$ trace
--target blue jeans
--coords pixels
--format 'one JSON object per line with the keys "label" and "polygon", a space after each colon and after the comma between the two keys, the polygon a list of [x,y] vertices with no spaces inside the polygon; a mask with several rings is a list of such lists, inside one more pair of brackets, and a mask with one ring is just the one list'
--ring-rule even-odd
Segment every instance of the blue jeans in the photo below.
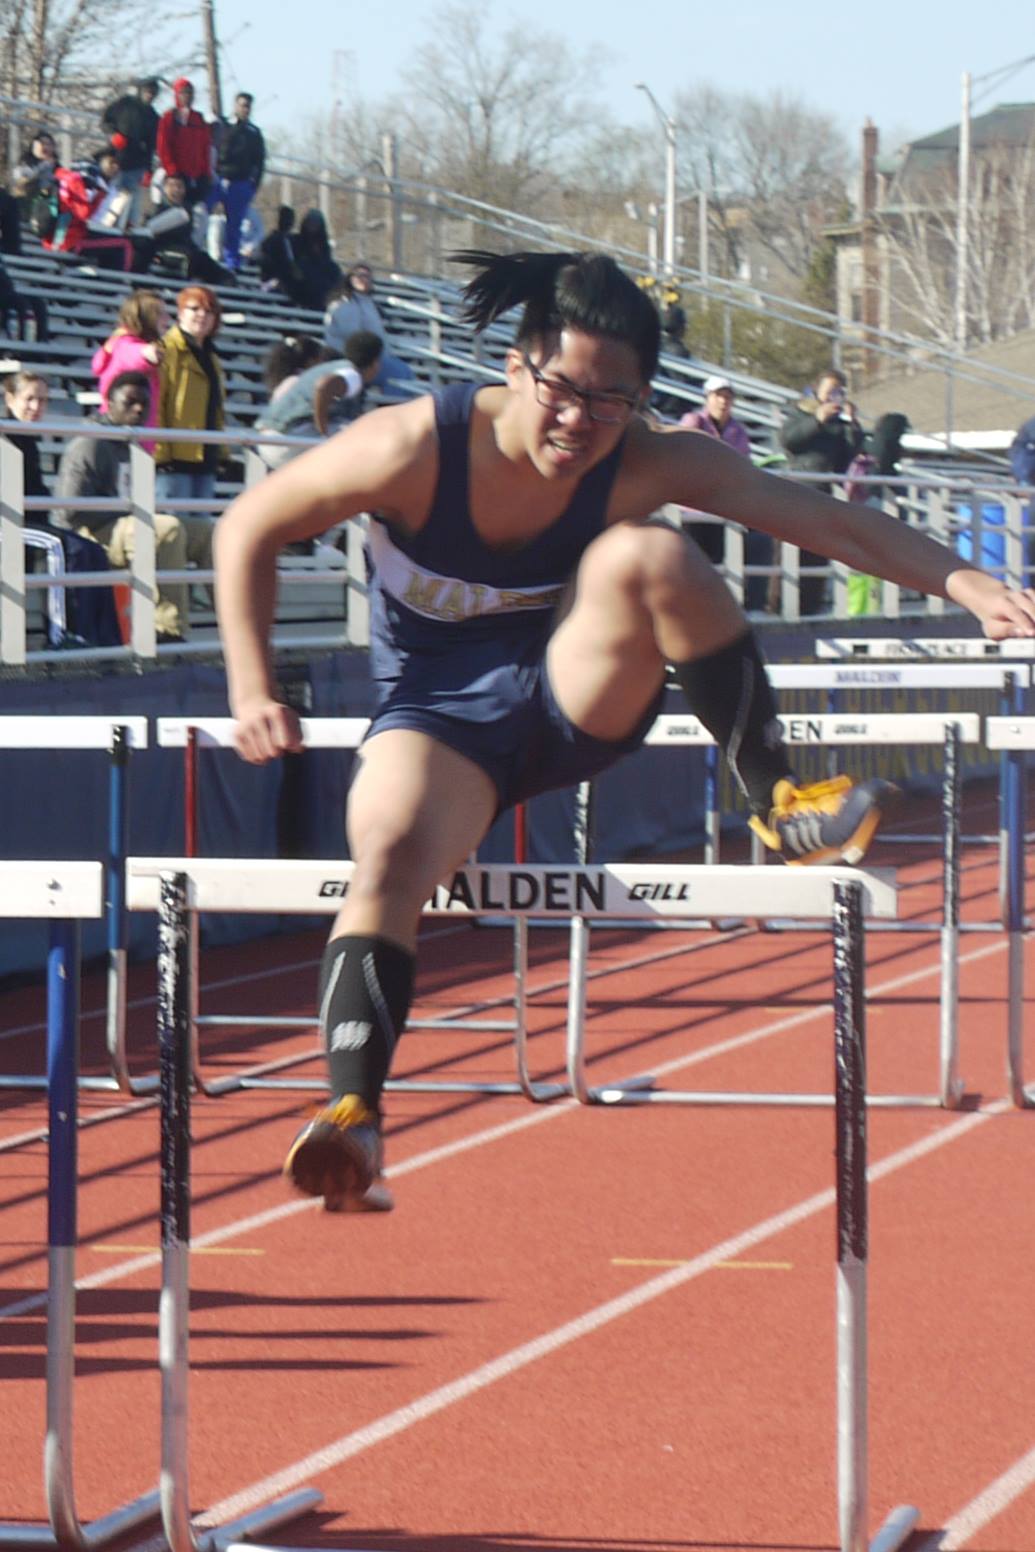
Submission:
{"label": "blue jeans", "polygon": [[143,180],[147,171],[144,167],[133,169],[123,169],[118,172],[113,181],[113,189],[131,194],[131,200],[125,226],[138,224],[141,220],[144,200]]}
{"label": "blue jeans", "polygon": [[228,269],[235,271],[240,267],[240,240],[242,223],[248,207],[255,195],[256,185],[250,180],[222,180],[221,185],[221,195],[226,218],[223,261]]}
{"label": "blue jeans", "polygon": [[214,472],[201,470],[185,472],[157,469],[155,477],[156,501],[160,503],[172,500],[184,500],[189,499],[210,500],[214,495],[216,477]]}

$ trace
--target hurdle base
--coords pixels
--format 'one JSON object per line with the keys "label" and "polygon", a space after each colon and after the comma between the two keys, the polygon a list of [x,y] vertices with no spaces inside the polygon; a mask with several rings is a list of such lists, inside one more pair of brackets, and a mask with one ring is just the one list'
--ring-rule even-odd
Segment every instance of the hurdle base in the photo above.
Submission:
{"label": "hurdle base", "polygon": [[894,1552],[906,1542],[920,1521],[920,1510],[912,1505],[900,1505],[891,1511],[869,1545],[869,1552]]}
{"label": "hurdle base", "polygon": [[235,1545],[243,1552],[256,1552],[256,1546],[251,1537],[277,1528],[314,1510],[324,1502],[324,1494],[317,1489],[305,1488],[292,1493],[223,1525],[204,1531],[197,1539],[198,1552],[229,1552]]}
{"label": "hurdle base", "polygon": [[[78,1542],[85,1552],[93,1552],[123,1538],[158,1516],[160,1511],[160,1494],[153,1491],[84,1526],[75,1526]],[[0,1547],[27,1549],[31,1552],[51,1552],[69,1545],[68,1540],[58,1538],[50,1526],[44,1526],[1,1523],[0,1528]]]}

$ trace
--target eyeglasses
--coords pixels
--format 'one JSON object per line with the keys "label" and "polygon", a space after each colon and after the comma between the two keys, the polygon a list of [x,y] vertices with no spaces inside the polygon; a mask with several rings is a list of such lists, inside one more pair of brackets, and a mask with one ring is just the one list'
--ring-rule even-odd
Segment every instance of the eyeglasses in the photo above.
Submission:
{"label": "eyeglasses", "polygon": [[628,420],[637,407],[638,401],[618,394],[581,390],[566,382],[545,375],[525,353],[523,360],[535,384],[537,402],[543,407],[562,412],[577,404],[584,405],[591,421],[601,424],[621,424]]}

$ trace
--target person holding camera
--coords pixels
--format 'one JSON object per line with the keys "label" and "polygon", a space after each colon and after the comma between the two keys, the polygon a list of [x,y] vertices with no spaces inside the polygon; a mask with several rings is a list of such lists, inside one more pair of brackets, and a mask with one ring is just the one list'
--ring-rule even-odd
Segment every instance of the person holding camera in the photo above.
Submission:
{"label": "person holding camera", "polygon": [[[810,390],[787,415],[780,431],[780,442],[787,454],[789,468],[802,473],[844,475],[864,444],[864,433],[853,404],[847,400],[845,375],[831,366],[818,379],[814,394]],[[818,576],[802,576],[800,586],[800,611],[803,616],[824,613],[826,597],[826,579]],[[800,557],[802,568],[827,564],[822,556],[803,550]],[[809,481],[813,488],[830,494],[831,484]]]}

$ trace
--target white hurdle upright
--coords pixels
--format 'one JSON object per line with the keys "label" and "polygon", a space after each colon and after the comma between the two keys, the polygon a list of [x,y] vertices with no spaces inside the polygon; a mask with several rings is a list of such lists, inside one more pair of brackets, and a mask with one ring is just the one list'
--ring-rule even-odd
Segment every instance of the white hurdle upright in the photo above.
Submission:
{"label": "white hurdle upright", "polygon": [[74,1441],[73,1414],[75,1320],[75,1255],[77,1239],[77,1163],[79,999],[79,930],[82,919],[100,919],[104,911],[102,865],[97,862],[5,862],[0,902],[0,919],[48,919],[51,925],[47,963],[48,1211],[48,1279],[46,1371],[46,1434],[43,1452],[43,1479],[49,1526],[0,1523],[0,1547],[36,1549],[40,1552],[92,1552],[126,1536],[158,1513],[159,1494],[153,1491],[85,1526],[77,1512],[73,1466]]}
{"label": "white hurdle upright", "polygon": [[[129,1094],[152,1094],[157,1088],[157,1077],[134,1078],[129,1074],[126,1056],[126,999],[127,923],[123,893],[123,871],[127,847],[129,752],[148,747],[147,717],[141,716],[109,717],[100,716],[0,715],[0,750],[106,750],[109,756],[108,851],[105,866],[107,967],[106,1040],[111,1076],[79,1078],[83,1089],[116,1090]],[[46,1078],[0,1074],[0,1088],[40,1088],[46,1086]]]}
{"label": "white hurdle upright", "polygon": [[[514,1043],[515,1079],[507,1082],[455,1081],[440,1079],[391,1080],[389,1088],[424,1093],[443,1092],[506,1095],[520,1094],[536,1103],[562,1097],[567,1091],[564,1085],[536,1080],[529,1070],[527,1021],[528,921],[523,917],[515,919],[513,946],[513,1019],[466,1018],[409,1020],[407,1028],[511,1035]],[[210,1097],[242,1088],[320,1090],[326,1087],[322,1079],[280,1078],[271,1075],[311,1060],[320,1052],[257,1064],[231,1077],[213,1080],[204,1077],[198,1032],[204,1027],[313,1028],[316,1020],[294,1016],[256,1016],[232,1014],[201,1014],[195,1000],[190,1017],[194,1076],[199,1090]],[[231,718],[158,718],[156,733],[158,746],[184,749],[185,823],[185,851],[190,858],[198,856],[198,827],[199,757],[202,750],[233,748],[234,723]],[[303,718],[301,724],[306,750],[357,750],[370,724],[366,718]],[[191,917],[191,948],[196,970],[198,950],[198,918]],[[191,978],[196,1000],[201,979],[195,972]]]}
{"label": "white hurdle upright", "polygon": [[[435,890],[426,908],[431,915],[497,913],[568,918],[575,912],[598,918],[671,916],[690,909],[703,916],[745,915],[745,898],[789,917],[830,922],[834,947],[835,1101],[837,1169],[837,1482],[841,1552],[866,1552],[868,1497],[867,1187],[863,902],[874,915],[890,916],[895,909],[894,887],[877,878],[842,868],[806,870],[629,865],[555,867],[472,866],[459,870]],[[226,859],[131,858],[126,868],[129,909],[160,911],[160,1032],[162,1041],[163,1281],[162,1297],[164,1520],[172,1552],[193,1552],[186,1481],[187,1262],[189,1183],[190,1068],[186,1020],[190,997],[189,915],[202,910],[308,913],[335,911],[351,874],[350,864]],[[871,1552],[895,1552],[920,1519],[917,1509],[904,1505],[892,1511],[870,1545]],[[227,1545],[229,1526],[215,1533],[220,1547]]]}

